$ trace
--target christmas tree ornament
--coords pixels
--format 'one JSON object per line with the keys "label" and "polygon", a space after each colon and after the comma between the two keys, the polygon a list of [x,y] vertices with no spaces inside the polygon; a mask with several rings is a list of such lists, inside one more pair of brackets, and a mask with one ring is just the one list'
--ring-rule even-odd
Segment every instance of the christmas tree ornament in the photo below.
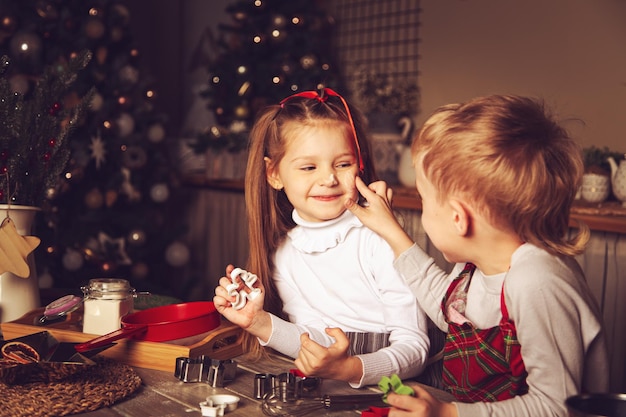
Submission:
{"label": "christmas tree ornament", "polygon": [[10,272],[21,278],[28,278],[30,274],[30,269],[27,260],[28,255],[37,248],[40,243],[40,238],[32,236],[21,236],[17,231],[15,224],[10,218],[7,211],[7,216],[0,226],[0,274],[6,272]]}
{"label": "christmas tree ornament", "polygon": [[128,146],[124,152],[122,158],[123,164],[127,167],[131,169],[139,169],[144,167],[148,159],[148,157],[145,151],[141,146]]}
{"label": "christmas tree ornament", "polygon": [[53,21],[58,19],[59,13],[57,9],[50,1],[46,0],[38,0],[36,3],[36,11],[38,16],[45,20],[49,21]]}
{"label": "christmas tree ornament", "polygon": [[115,261],[116,264],[121,265],[130,265],[133,263],[126,252],[125,243],[125,238],[112,238],[107,234],[103,232],[98,233],[99,251],[103,258]]}
{"label": "christmas tree ornament", "polygon": [[85,206],[91,209],[97,209],[101,208],[104,202],[104,197],[101,191],[97,188],[94,188],[85,194],[84,201]]}
{"label": "christmas tree ornament", "polygon": [[68,248],[63,255],[63,259],[62,260],[64,268],[69,271],[77,271],[83,267],[84,260],[82,255],[76,250]]}
{"label": "christmas tree ornament", "polygon": [[96,18],[92,18],[85,24],[84,28],[85,34],[88,38],[92,40],[96,40],[102,38],[106,31],[105,27],[103,23],[100,19]]}
{"label": "christmas tree ornament", "polygon": [[113,190],[107,190],[105,194],[105,203],[107,208],[109,208],[113,206],[117,200],[118,196],[118,195],[117,191]]}
{"label": "christmas tree ornament", "polygon": [[46,268],[43,272],[39,273],[38,274],[38,282],[39,288],[45,289],[52,288],[54,284],[54,280],[48,269]]}
{"label": "christmas tree ornament", "polygon": [[190,254],[189,250],[186,245],[179,241],[175,241],[166,248],[165,258],[168,264],[174,267],[181,267],[187,264],[189,260]]}
{"label": "christmas tree ornament", "polygon": [[55,102],[54,101],[48,110],[48,113],[52,116],[57,116],[62,109],[63,109],[63,105],[59,102]]}
{"label": "christmas tree ornament", "polygon": [[133,85],[137,83],[139,79],[139,73],[138,69],[131,65],[124,65],[120,70],[118,75],[123,82]]}
{"label": "christmas tree ornament", "polygon": [[163,183],[154,184],[151,188],[150,195],[152,200],[157,203],[162,203],[166,201],[169,197],[169,189],[167,185]]}
{"label": "christmas tree ornament", "polygon": [[121,170],[122,175],[124,179],[120,187],[120,192],[126,195],[130,202],[137,202],[141,200],[141,193],[134,186],[131,181],[131,172],[129,168],[122,167]]}
{"label": "christmas tree ornament", "polygon": [[165,131],[164,126],[159,123],[157,123],[150,126],[147,133],[148,137],[149,140],[154,143],[158,143],[162,141],[165,137]]}
{"label": "christmas tree ornament", "polygon": [[97,136],[91,138],[91,144],[88,146],[91,151],[91,157],[95,162],[96,169],[99,170],[101,166],[106,160],[106,151],[104,143],[100,135],[99,131]]}
{"label": "christmas tree ornament", "polygon": [[134,131],[135,127],[135,120],[129,113],[125,112],[120,114],[116,121],[116,124],[118,131],[120,137],[124,138],[130,135]]}

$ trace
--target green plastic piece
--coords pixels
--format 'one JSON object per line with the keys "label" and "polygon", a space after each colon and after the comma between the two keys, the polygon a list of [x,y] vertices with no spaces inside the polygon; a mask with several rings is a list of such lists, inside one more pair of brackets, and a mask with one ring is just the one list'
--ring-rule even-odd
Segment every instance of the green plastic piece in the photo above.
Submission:
{"label": "green plastic piece", "polygon": [[383,391],[383,395],[382,400],[387,404],[387,397],[390,392],[396,393],[397,394],[414,396],[415,394],[414,390],[410,386],[404,385],[402,381],[397,374],[392,374],[391,377],[383,376],[380,380],[378,384],[379,388]]}

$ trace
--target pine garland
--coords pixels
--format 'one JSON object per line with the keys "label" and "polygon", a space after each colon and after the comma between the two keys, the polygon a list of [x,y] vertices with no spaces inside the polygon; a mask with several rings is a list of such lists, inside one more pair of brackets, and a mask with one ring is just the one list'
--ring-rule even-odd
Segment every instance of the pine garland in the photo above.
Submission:
{"label": "pine garland", "polygon": [[71,153],[69,141],[73,129],[79,122],[91,99],[93,88],[74,104],[72,86],[76,80],[78,72],[85,68],[91,59],[91,51],[85,50],[71,59],[67,65],[56,65],[47,67],[31,92],[24,94],[13,92],[7,75],[10,62],[6,55],[0,58],[0,203],[8,203],[40,207],[45,199],[47,190],[54,188],[68,161]]}

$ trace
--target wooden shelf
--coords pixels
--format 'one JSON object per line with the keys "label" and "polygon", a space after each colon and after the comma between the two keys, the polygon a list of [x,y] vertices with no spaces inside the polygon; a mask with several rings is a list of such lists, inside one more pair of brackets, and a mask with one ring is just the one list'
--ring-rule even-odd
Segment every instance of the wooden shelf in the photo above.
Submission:
{"label": "wooden shelf", "polygon": [[[626,208],[622,207],[620,203],[615,201],[609,201],[598,204],[593,204],[576,201],[570,212],[570,227],[578,227],[578,222],[584,222],[592,230],[626,234]],[[186,185],[199,188],[237,192],[244,192],[244,180],[220,179],[208,179],[202,174],[186,175],[183,181]],[[393,204],[394,208],[421,211],[421,201],[416,190],[401,186],[393,186],[394,193]]]}

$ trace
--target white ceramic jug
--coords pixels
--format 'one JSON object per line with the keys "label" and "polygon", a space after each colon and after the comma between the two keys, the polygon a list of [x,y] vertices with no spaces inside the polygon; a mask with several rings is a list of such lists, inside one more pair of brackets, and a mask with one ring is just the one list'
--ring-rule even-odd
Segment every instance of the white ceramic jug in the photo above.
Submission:
{"label": "white ceramic jug", "polygon": [[[5,322],[15,320],[30,311],[40,306],[40,300],[39,287],[35,264],[34,254],[30,253],[27,258],[27,262],[29,266],[30,274],[27,278],[21,278],[10,272],[3,272],[0,276],[0,322]],[[10,217],[13,221],[19,234],[23,236],[30,236],[35,216],[39,209],[35,207],[14,205],[9,206],[2,204],[0,206],[0,223],[7,217],[7,209],[10,210]]]}
{"label": "white ceramic jug", "polygon": [[400,120],[400,123],[403,129],[402,131],[403,143],[399,148],[399,154],[398,179],[402,185],[408,188],[415,188],[415,174],[412,162],[411,148],[412,136],[414,127],[412,119],[405,117]]}
{"label": "white ceramic jug", "polygon": [[613,193],[617,199],[621,201],[623,206],[626,207],[626,159],[622,159],[620,162],[619,167],[613,157],[606,158],[611,166],[611,173],[612,189]]}

